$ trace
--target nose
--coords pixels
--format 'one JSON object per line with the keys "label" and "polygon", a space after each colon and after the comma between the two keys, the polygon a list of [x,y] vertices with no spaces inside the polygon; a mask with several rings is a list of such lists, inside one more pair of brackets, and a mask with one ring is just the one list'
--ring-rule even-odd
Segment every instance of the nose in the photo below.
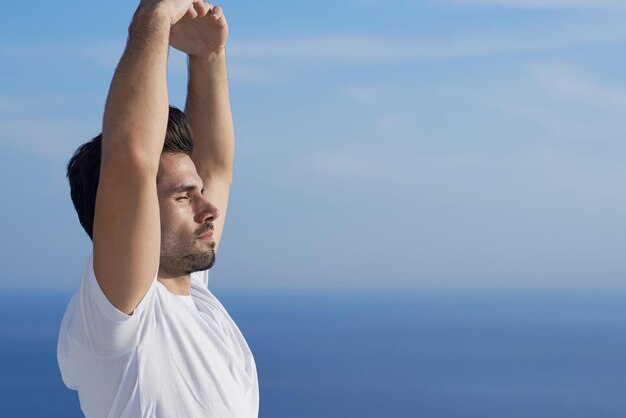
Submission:
{"label": "nose", "polygon": [[196,213],[195,220],[198,224],[203,224],[207,222],[213,223],[218,218],[220,213],[218,208],[202,196],[200,196],[199,211]]}

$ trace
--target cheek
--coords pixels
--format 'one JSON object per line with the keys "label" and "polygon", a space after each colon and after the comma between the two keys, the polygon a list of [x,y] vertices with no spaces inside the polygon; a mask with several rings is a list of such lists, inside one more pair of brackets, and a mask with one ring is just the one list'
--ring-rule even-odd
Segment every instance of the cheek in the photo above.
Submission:
{"label": "cheek", "polygon": [[171,242],[185,240],[185,236],[194,231],[190,229],[190,209],[181,205],[180,207],[174,207],[162,208],[160,216],[162,240],[164,241]]}
{"label": "cheek", "polygon": [[180,247],[183,243],[181,231],[179,226],[174,223],[165,221],[165,223],[162,219],[161,228],[161,248],[171,251],[175,249]]}
{"label": "cheek", "polygon": [[185,209],[181,205],[177,206],[168,202],[167,204],[160,204],[160,217],[161,225],[169,226],[178,223],[180,219],[184,218]]}

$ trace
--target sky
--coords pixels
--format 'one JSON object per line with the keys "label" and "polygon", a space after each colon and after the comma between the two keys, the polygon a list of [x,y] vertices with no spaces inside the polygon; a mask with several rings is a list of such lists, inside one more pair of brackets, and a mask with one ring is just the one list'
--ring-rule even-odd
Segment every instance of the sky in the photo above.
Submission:
{"label": "sky", "polygon": [[[339,1],[329,3],[225,1],[221,3],[230,24],[228,64],[236,138],[235,170],[224,234],[210,280],[212,289],[396,289],[626,289],[626,75],[626,2],[606,0],[541,0]],[[9,1],[0,16],[0,208],[0,289],[72,289],[78,286],[92,244],[79,224],[69,196],[65,167],[75,148],[101,132],[103,107],[111,78],[123,49],[135,1],[112,0],[100,3],[44,2],[33,6]],[[170,104],[183,108],[186,91],[185,55],[171,50],[168,74]]]}

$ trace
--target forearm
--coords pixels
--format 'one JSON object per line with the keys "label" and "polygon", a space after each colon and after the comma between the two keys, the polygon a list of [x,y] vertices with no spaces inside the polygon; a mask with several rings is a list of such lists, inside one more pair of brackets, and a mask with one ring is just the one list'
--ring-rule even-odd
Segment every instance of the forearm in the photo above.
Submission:
{"label": "forearm", "polygon": [[225,49],[220,52],[205,56],[189,56],[189,74],[188,91],[185,111],[194,139],[194,150],[192,158],[199,174],[203,179],[207,178],[230,182],[232,178],[232,171],[234,155],[234,132],[229,95]]}
{"label": "forearm", "polygon": [[168,102],[166,72],[169,43],[170,19],[157,8],[140,8],[136,13],[130,26],[127,46],[115,72],[108,95],[104,113],[102,154],[103,162],[128,158],[134,163],[140,163],[157,171],[163,145],[168,116]]}

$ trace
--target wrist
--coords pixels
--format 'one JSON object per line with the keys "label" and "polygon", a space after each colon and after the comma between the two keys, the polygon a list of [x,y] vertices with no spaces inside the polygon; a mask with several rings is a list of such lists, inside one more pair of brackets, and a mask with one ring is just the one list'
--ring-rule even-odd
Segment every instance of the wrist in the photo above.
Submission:
{"label": "wrist", "polygon": [[221,50],[206,54],[196,55],[188,55],[188,71],[190,81],[193,80],[204,80],[212,83],[217,82],[223,82],[228,83],[227,67],[226,62],[225,50]]}
{"label": "wrist", "polygon": [[129,29],[129,34],[132,34],[139,31],[139,32],[152,29],[166,29],[168,33],[171,26],[171,13],[163,3],[160,3],[156,5],[140,5],[137,9],[132,19]]}
{"label": "wrist", "polygon": [[226,54],[226,47],[222,47],[216,49],[204,52],[200,54],[188,54],[189,61],[205,62],[209,62],[220,59],[225,58]]}

